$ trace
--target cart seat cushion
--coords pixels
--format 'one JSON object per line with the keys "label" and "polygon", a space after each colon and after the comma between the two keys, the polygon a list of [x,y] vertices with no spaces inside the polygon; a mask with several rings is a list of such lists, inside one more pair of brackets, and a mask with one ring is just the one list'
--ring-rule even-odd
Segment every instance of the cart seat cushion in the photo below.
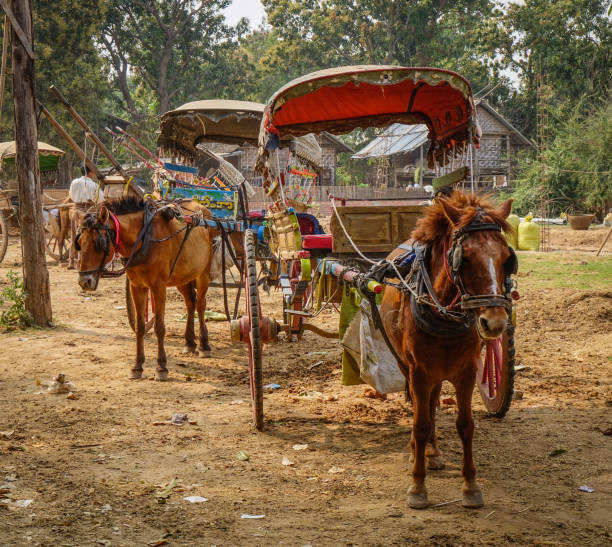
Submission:
{"label": "cart seat cushion", "polygon": [[317,218],[313,215],[306,213],[296,213],[300,229],[300,233],[304,236],[305,235],[317,235],[325,233]]}
{"label": "cart seat cushion", "polygon": [[311,250],[315,249],[320,250],[332,250],[333,238],[331,234],[324,234],[320,235],[302,235],[302,248]]}

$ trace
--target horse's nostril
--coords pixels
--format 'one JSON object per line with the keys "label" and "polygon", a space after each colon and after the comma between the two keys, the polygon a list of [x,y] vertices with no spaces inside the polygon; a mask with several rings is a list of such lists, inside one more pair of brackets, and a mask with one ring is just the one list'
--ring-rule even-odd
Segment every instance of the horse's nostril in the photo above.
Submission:
{"label": "horse's nostril", "polygon": [[486,318],[484,317],[480,317],[480,322],[481,326],[484,330],[488,330],[488,322]]}

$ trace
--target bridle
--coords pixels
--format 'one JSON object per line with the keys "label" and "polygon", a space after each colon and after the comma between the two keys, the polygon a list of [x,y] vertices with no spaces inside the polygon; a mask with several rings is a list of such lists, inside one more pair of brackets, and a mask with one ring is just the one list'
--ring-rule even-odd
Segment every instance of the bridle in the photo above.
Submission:
{"label": "bridle", "polygon": [[[463,243],[472,233],[487,231],[502,232],[501,228],[497,223],[483,222],[482,218],[485,212],[482,208],[478,207],[476,216],[467,226],[453,231],[449,246],[445,245],[444,265],[448,278],[457,288],[457,295],[447,309],[451,309],[458,301],[462,310],[469,312],[480,307],[503,307],[511,311],[512,301],[508,294],[498,294],[492,293],[477,295],[472,295],[467,292],[460,274],[461,266],[463,262]],[[506,280],[518,271],[518,261],[513,249],[509,247],[510,255],[503,266]]]}
{"label": "bridle", "polygon": [[[103,256],[98,267],[90,270],[80,270],[79,275],[97,274],[98,277],[114,277],[123,273],[115,272],[109,272],[106,268],[108,263],[107,258],[111,256],[111,262],[116,253],[121,247],[121,242],[119,236],[120,229],[118,219],[113,213],[109,211],[109,215],[115,226],[114,228],[108,224],[99,222],[98,213],[90,213],[91,217],[95,218],[95,223],[87,228],[95,231],[97,235],[95,243],[96,249],[103,252]],[[78,251],[81,251],[80,240],[81,233],[80,230],[75,239],[75,246]],[[115,246],[111,255],[111,243]]]}

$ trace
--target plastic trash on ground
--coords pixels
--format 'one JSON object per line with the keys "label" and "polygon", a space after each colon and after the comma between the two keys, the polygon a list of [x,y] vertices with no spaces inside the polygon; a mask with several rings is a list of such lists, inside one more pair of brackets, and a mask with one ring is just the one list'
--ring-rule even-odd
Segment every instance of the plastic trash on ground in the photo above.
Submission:
{"label": "plastic trash on ground", "polygon": [[60,394],[72,392],[76,391],[76,388],[74,384],[66,379],[64,374],[57,374],[48,385],[48,392],[52,394]]}

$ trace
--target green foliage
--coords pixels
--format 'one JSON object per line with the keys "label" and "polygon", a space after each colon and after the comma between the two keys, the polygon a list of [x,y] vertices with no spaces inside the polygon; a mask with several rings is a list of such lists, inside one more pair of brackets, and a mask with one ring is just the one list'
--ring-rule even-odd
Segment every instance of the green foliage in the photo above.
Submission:
{"label": "green foliage", "polygon": [[338,165],[336,172],[336,184],[341,185],[350,185],[351,181],[351,175],[349,171],[342,165]]}
{"label": "green foliage", "polygon": [[[124,101],[124,108],[134,119],[142,119],[152,104],[155,115],[170,110],[172,104],[178,105],[188,100],[222,97],[241,76],[236,67],[242,64],[236,59],[237,43],[235,39],[246,32],[246,20],[241,21],[235,29],[226,24],[222,10],[230,4],[230,0],[191,1],[179,0],[158,0],[154,2],[139,0],[112,0],[100,37],[100,42],[106,54]],[[135,95],[140,87],[154,94],[155,101],[139,104]]]}
{"label": "green foliage", "polygon": [[562,212],[595,212],[601,220],[612,203],[612,159],[609,152],[612,148],[612,99],[585,115],[574,113],[558,130],[557,134],[544,154],[541,162],[536,160],[532,155],[522,161],[516,189],[512,196],[515,200],[513,208],[521,214],[538,210],[540,190],[546,182],[551,190],[551,212],[556,215]]}
{"label": "green foliage", "polygon": [[13,330],[19,328],[27,328],[33,324],[33,319],[25,307],[25,302],[26,294],[23,283],[16,272],[10,271],[7,274],[9,285],[3,289],[0,295],[0,306],[4,306],[6,302],[10,306],[0,313],[0,327],[6,330]]}
{"label": "green foliage", "polygon": [[[308,72],[334,66],[356,64],[397,64],[405,66],[435,66],[459,71],[469,78],[477,89],[492,81],[499,82],[496,50],[502,46],[504,35],[497,23],[500,12],[496,11],[494,2],[489,0],[413,0],[402,2],[394,0],[364,0],[357,2],[350,0],[263,0],[274,40],[264,56],[262,70],[266,78],[273,80],[275,75],[282,75],[284,82]],[[501,93],[505,85],[501,81],[497,93]]]}
{"label": "green foliage", "polygon": [[594,100],[607,98],[612,78],[612,26],[606,13],[609,0],[526,0],[522,2],[507,2],[507,13],[499,20],[505,29],[505,45],[500,51],[509,67],[518,72],[522,89],[502,110],[520,130],[530,137],[536,137],[536,90],[538,73],[542,74],[551,92],[547,100],[556,107],[566,104],[572,107],[586,96]]}

